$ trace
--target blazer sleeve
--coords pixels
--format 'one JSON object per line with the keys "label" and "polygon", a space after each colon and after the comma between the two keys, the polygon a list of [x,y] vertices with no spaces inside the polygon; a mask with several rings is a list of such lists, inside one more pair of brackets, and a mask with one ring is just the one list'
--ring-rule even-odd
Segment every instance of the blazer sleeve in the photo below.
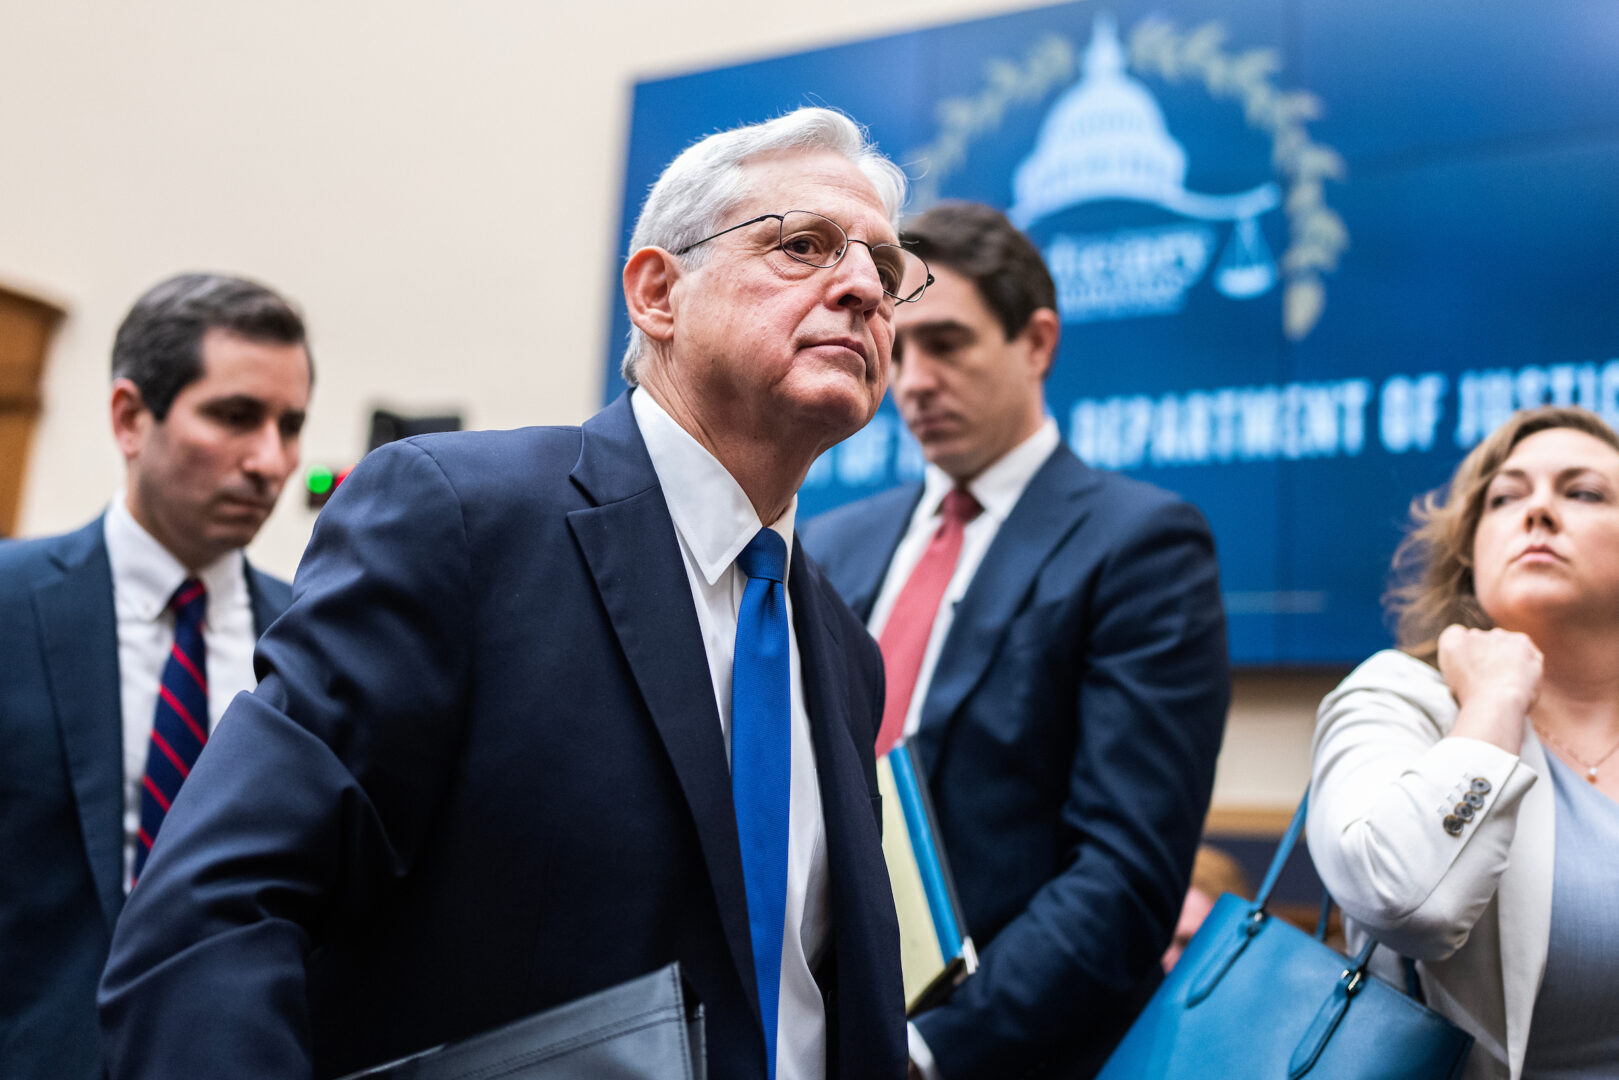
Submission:
{"label": "blazer sleeve", "polygon": [[[1537,775],[1515,755],[1481,740],[1448,735],[1457,707],[1437,669],[1403,653],[1385,650],[1365,662],[1321,703],[1315,731],[1307,844],[1321,878],[1344,912],[1381,942],[1415,959],[1445,960],[1464,944],[1497,890],[1516,831],[1518,810]],[[1444,821],[1476,786],[1481,803],[1456,835],[1446,830]]]}
{"label": "blazer sleeve", "polygon": [[1048,1049],[1098,1031],[1121,1032],[1173,933],[1210,794],[1230,696],[1225,624],[1212,537],[1199,511],[1179,501],[1157,503],[1121,533],[1097,573],[1078,624],[1088,629],[1085,640],[1062,645],[1082,668],[1070,714],[1059,721],[1074,726],[1076,741],[1061,818],[1072,845],[1062,854],[1063,871],[1045,884],[981,952],[981,964],[944,1005],[914,1021],[945,1077],[1016,1075]]}
{"label": "blazer sleeve", "polygon": [[255,658],[261,685],[233,701],[170,810],[148,865],[117,926],[99,995],[105,1044],[112,1077],[241,1076],[308,1077],[312,1072],[304,963],[329,916],[366,910],[412,863],[454,763],[470,646],[467,542],[458,499],[441,469],[420,447],[401,442],[368,455],[322,512],[296,580],[292,606],[261,641]]}

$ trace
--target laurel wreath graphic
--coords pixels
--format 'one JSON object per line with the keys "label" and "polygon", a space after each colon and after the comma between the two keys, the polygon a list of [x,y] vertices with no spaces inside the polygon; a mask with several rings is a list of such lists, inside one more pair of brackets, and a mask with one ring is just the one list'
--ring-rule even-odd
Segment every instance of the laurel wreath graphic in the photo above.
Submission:
{"label": "laurel wreath graphic", "polygon": [[[1131,70],[1173,83],[1198,77],[1212,98],[1239,103],[1249,124],[1271,136],[1273,165],[1284,184],[1290,243],[1280,259],[1284,278],[1283,329],[1289,340],[1303,340],[1319,321],[1327,299],[1322,275],[1334,271],[1350,240],[1347,226],[1326,202],[1324,181],[1345,179],[1345,163],[1334,149],[1311,139],[1306,124],[1322,115],[1322,102],[1310,92],[1280,89],[1272,79],[1282,66],[1277,50],[1261,47],[1233,53],[1225,51],[1226,30],[1212,21],[1183,33],[1170,21],[1152,16],[1138,24],[1129,34],[1128,51]],[[1037,103],[1056,87],[1072,81],[1077,71],[1077,53],[1071,41],[1050,33],[1034,43],[1022,63],[996,58],[986,63],[986,85],[976,96],[945,99],[938,104],[939,131],[934,141],[907,156],[927,163],[927,172],[914,183],[917,204],[924,207],[938,200],[940,183],[965,162],[969,146],[978,135],[998,127],[1009,108]]]}
{"label": "laurel wreath graphic", "polygon": [[934,142],[911,152],[908,157],[925,165],[926,171],[913,183],[913,194],[918,207],[925,207],[940,199],[939,184],[965,162],[969,145],[978,134],[998,128],[1007,110],[1017,104],[1035,104],[1056,87],[1072,81],[1077,70],[1075,49],[1068,40],[1052,33],[1038,39],[1022,64],[994,57],[985,64],[986,86],[977,96],[942,99],[935,108],[940,128]]}

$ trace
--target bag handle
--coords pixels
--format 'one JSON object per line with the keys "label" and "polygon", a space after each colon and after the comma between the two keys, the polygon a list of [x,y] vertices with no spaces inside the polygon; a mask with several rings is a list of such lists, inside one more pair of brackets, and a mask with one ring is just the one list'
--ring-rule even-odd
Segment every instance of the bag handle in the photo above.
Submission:
{"label": "bag handle", "polygon": [[[1426,1005],[1426,999],[1420,983],[1420,979],[1413,958],[1400,954],[1406,995],[1421,1004]],[[1315,939],[1324,944],[1331,910],[1336,902],[1324,886],[1317,924],[1314,934]]]}
{"label": "bag handle", "polygon": [[1286,863],[1303,831],[1307,814],[1309,795],[1307,788],[1286,831],[1279,842],[1278,847],[1255,898],[1254,902],[1258,909],[1266,909],[1269,897]]}
{"label": "bag handle", "polygon": [[1369,937],[1358,955],[1353,959],[1320,1007],[1290,1059],[1288,1076],[1290,1080],[1298,1080],[1313,1067],[1347,1011],[1350,1003],[1366,979],[1365,969],[1376,942]]}
{"label": "bag handle", "polygon": [[[1240,926],[1238,932],[1217,949],[1188,990],[1187,1007],[1195,1006],[1208,997],[1241,953],[1270,917],[1268,902],[1283,868],[1303,832],[1307,815],[1309,792],[1307,787],[1275,853],[1250,909],[1249,915]],[[1378,945],[1369,935],[1367,942],[1356,956],[1350,959],[1333,997],[1323,1007],[1323,1014],[1333,1010],[1335,999],[1343,1009],[1364,980],[1372,952]],[[1328,913],[1332,902],[1330,894],[1325,894],[1315,934],[1316,939],[1324,941]],[[1408,994],[1416,983],[1414,964],[1405,959]],[[1337,1024],[1334,1018],[1320,1033],[1322,1046]],[[1420,988],[1411,996],[1421,1001]]]}
{"label": "bag handle", "polygon": [[1196,1006],[1208,997],[1270,916],[1267,908],[1268,900],[1285,863],[1296,845],[1303,830],[1308,804],[1308,788],[1279,844],[1247,916],[1239,928],[1239,932],[1222,943],[1189,987],[1186,1002],[1188,1008]]}
{"label": "bag handle", "polygon": [[[1275,853],[1246,919],[1221,943],[1211,951],[1210,958],[1192,982],[1187,993],[1186,1008],[1192,1008],[1207,998],[1270,917],[1268,902],[1282,870],[1302,834],[1307,814],[1309,792],[1307,788]],[[1368,976],[1367,969],[1372,953],[1379,945],[1370,935],[1355,957],[1347,959],[1344,970],[1315,1015],[1289,1061],[1288,1080],[1300,1080],[1315,1065]],[[1413,960],[1402,956],[1407,994],[1419,1002],[1423,1000]],[[1323,943],[1333,898],[1325,889],[1314,937]]]}
{"label": "bag handle", "polygon": [[[1295,845],[1306,815],[1308,787],[1267,874],[1261,899],[1262,904],[1266,901],[1281,867]],[[1400,953],[1407,996],[1426,1006],[1426,1002],[1414,960]],[[1317,941],[1325,942],[1329,916],[1335,901],[1323,883],[1322,901],[1314,935]],[[1357,968],[1363,971],[1369,961],[1370,948],[1364,948],[1365,958],[1358,958]]]}

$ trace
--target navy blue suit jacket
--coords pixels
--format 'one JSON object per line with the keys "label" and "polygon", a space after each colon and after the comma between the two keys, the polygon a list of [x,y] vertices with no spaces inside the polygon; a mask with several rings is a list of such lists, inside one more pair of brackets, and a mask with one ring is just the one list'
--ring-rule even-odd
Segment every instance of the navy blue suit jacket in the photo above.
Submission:
{"label": "navy blue suit jacket", "polygon": [[[124,896],[124,782],[122,714],[115,607],[102,518],[72,533],[48,538],[0,543],[0,972],[0,1077],[94,1080],[103,1076],[95,1003],[96,987]],[[249,568],[248,579],[256,627],[261,632],[290,601],[290,585]]]}
{"label": "navy blue suit jacket", "polygon": [[[766,1069],[726,753],[704,647],[673,523],[625,396],[582,427],[433,435],[387,446],[367,456],[319,516],[287,613],[259,644],[259,690],[236,701],[178,798],[117,932],[102,988],[103,1026],[114,1077],[333,1075],[479,1031],[677,961],[707,1009],[710,1074],[716,1080],[765,1077]],[[880,850],[872,744],[883,692],[880,655],[816,568],[795,549],[789,583],[825,817],[832,915],[830,955],[817,972],[828,1004],[830,1072],[842,1078],[901,1077],[905,1051],[897,932]]]}
{"label": "navy blue suit jacket", "polygon": [[[943,839],[982,965],[942,1006],[916,1021],[946,1080],[1015,1076],[1043,1062],[1046,1076],[1088,1076],[1096,1071],[1158,980],[1158,962],[1177,920],[1208,800],[1230,695],[1225,626],[1212,540],[1201,514],[1168,492],[1083,465],[1066,447],[1059,447],[1039,469],[996,536],[958,606],[925,698],[915,741],[926,769]],[[858,615],[868,617],[921,491],[915,484],[819,516],[803,528],[805,544]]]}

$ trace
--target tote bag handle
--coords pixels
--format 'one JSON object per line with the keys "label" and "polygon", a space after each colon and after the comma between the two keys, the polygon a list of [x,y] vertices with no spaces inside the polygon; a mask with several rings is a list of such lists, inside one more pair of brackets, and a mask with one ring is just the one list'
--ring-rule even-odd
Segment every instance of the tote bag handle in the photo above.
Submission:
{"label": "tote bag handle", "polygon": [[[1243,932],[1229,939],[1219,954],[1206,965],[1187,994],[1187,1007],[1193,1007],[1208,997],[1271,914],[1268,909],[1269,899],[1284,866],[1302,834],[1307,814],[1309,792],[1307,787],[1289,825],[1283,835],[1255,898]],[[1340,981],[1345,997],[1352,996],[1364,979],[1371,955],[1378,943],[1368,935],[1366,943],[1350,961]],[[1407,994],[1419,1002],[1423,1000],[1414,963],[1402,956]],[[1315,934],[1317,940],[1324,941],[1329,909],[1333,902],[1329,893],[1325,893]]]}

